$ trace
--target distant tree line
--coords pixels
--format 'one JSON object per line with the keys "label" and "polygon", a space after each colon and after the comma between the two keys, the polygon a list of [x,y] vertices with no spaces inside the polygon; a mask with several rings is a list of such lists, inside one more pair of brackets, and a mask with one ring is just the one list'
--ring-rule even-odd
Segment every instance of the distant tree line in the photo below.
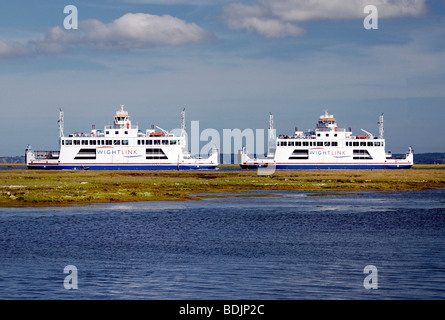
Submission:
{"label": "distant tree line", "polygon": [[445,153],[423,153],[419,154],[414,154],[414,163],[425,164],[445,164]]}
{"label": "distant tree line", "polygon": [[25,157],[23,156],[15,156],[11,157],[0,157],[0,163],[8,163],[15,164],[13,163],[20,164],[25,163]]}

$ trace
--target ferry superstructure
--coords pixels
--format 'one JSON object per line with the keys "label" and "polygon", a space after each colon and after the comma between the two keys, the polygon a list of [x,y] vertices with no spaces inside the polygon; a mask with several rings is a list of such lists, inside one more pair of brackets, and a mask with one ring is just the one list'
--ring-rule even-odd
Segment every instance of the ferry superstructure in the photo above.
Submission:
{"label": "ferry superstructure", "polygon": [[188,151],[185,130],[185,110],[182,111],[181,132],[180,136],[156,126],[161,132],[157,132],[154,126],[144,132],[139,130],[138,126],[131,123],[129,115],[122,104],[120,109],[115,114],[113,124],[104,127],[103,131],[95,129],[94,124],[90,133],[72,133],[65,137],[63,131],[64,116],[61,110],[59,117],[59,151],[34,151],[28,146],[25,153],[27,167],[31,169],[102,170],[110,169],[119,170],[127,169],[132,170],[144,170],[163,169],[178,170],[201,169],[217,169],[219,162],[218,150],[213,149],[207,158],[192,157]]}
{"label": "ferry superstructure", "polygon": [[275,138],[273,126],[273,115],[270,115],[269,136],[269,150],[266,159],[253,159],[249,157],[245,148],[239,152],[239,163],[242,168],[305,169],[393,169],[410,168],[413,164],[413,150],[410,146],[405,156],[400,159],[393,158],[391,153],[385,152],[385,145],[383,121],[383,113],[379,119],[379,136],[377,137],[365,130],[361,129],[365,134],[359,135],[353,135],[351,129],[338,128],[336,119],[326,111],[319,119],[315,129],[303,132],[296,129],[294,135],[281,135]]}

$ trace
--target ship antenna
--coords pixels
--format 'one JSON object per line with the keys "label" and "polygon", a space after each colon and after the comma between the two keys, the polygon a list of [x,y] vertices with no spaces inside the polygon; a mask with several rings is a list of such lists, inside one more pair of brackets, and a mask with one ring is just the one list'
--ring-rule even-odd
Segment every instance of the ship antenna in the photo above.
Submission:
{"label": "ship antenna", "polygon": [[384,114],[382,113],[379,118],[379,123],[378,121],[379,127],[379,139],[384,139]]}

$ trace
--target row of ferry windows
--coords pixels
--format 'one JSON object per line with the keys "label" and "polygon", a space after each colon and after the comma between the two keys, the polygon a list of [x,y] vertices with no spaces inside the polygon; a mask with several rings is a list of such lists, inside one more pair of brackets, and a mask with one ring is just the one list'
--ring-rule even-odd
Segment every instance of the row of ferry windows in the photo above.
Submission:
{"label": "row of ferry windows", "polygon": [[[118,139],[112,140],[102,140],[98,139],[84,140],[70,140],[66,139],[62,141],[62,145],[125,145],[123,146],[129,145],[129,140],[122,140]],[[137,145],[175,145],[179,144],[179,140],[175,139],[151,139],[149,140],[137,140]]]}
{"label": "row of ferry windows", "polygon": [[338,146],[338,142],[334,141],[333,142],[327,141],[317,141],[319,142],[313,141],[281,141],[277,142],[278,147],[279,146]]}
{"label": "row of ferry windows", "polygon": [[[279,146],[317,146],[322,147],[331,146],[335,147],[339,145],[337,141],[283,141],[278,141],[277,144]],[[349,141],[351,142],[346,142],[346,146],[354,147],[359,146],[376,146],[378,147],[383,146],[383,142],[377,141]]]}
{"label": "row of ferry windows", "polygon": [[98,140],[62,140],[62,145],[129,145],[129,141],[127,140],[102,140],[96,139]]}
{"label": "row of ferry windows", "polygon": [[149,139],[151,140],[137,140],[137,144],[140,145],[175,145],[180,144],[180,141],[175,139],[168,139],[170,140],[164,139],[161,140],[157,139],[153,139],[155,140]]}

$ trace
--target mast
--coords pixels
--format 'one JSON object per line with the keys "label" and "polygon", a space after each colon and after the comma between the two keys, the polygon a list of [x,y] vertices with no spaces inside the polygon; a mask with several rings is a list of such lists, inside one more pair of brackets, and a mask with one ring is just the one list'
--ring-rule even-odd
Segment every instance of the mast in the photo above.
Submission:
{"label": "mast", "polygon": [[181,113],[181,136],[183,139],[183,145],[182,149],[185,150],[187,150],[187,144],[188,142],[186,130],[186,120],[185,107]]}
{"label": "mast", "polygon": [[272,113],[270,111],[269,116],[269,120],[268,139],[268,155],[271,155],[275,153],[276,147],[276,132],[274,128],[274,117]]}
{"label": "mast", "polygon": [[269,116],[269,129],[272,130],[273,130],[274,126],[274,117],[272,113],[270,111]]}
{"label": "mast", "polygon": [[181,113],[181,130],[184,131],[186,130],[186,126],[185,111],[185,107]]}
{"label": "mast", "polygon": [[384,119],[383,115],[385,114],[382,113],[379,118],[379,123],[378,121],[379,127],[379,139],[384,139]]}
{"label": "mast", "polygon": [[58,122],[59,130],[59,138],[65,137],[64,136],[64,114],[62,110],[63,109],[59,109],[59,118]]}

